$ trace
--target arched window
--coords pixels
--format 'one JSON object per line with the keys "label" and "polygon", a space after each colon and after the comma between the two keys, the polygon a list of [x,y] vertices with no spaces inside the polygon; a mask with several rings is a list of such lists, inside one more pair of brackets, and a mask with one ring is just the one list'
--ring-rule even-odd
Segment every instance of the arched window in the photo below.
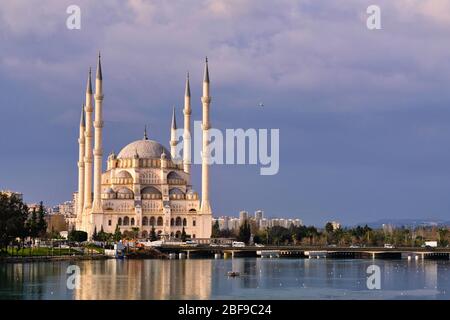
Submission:
{"label": "arched window", "polygon": [[171,218],[170,223],[171,226],[174,226],[174,220],[175,219]]}
{"label": "arched window", "polygon": [[142,225],[145,226],[149,225],[148,224],[148,217],[143,217],[142,221]]}
{"label": "arched window", "polygon": [[177,217],[176,220],[176,226],[181,226],[182,222],[180,217]]}
{"label": "arched window", "polygon": [[134,226],[135,224],[135,219],[133,218],[131,218],[131,225]]}
{"label": "arched window", "polygon": [[173,238],[174,237],[174,233],[172,232],[171,231],[170,237]]}
{"label": "arched window", "polygon": [[196,220],[194,218],[193,223],[194,228],[196,225]]}
{"label": "arched window", "polygon": [[196,213],[197,212],[196,209],[191,209],[190,208],[189,213]]}
{"label": "arched window", "polygon": [[155,225],[155,219],[156,218],[152,217],[150,219],[150,225],[153,226]]}
{"label": "arched window", "polygon": [[176,238],[180,238],[181,236],[181,232],[179,231],[177,231],[175,235]]}
{"label": "arched window", "polygon": [[164,225],[163,224],[163,218],[162,217],[158,217],[157,221],[157,225],[160,226]]}
{"label": "arched window", "polygon": [[183,226],[187,226],[187,221],[185,217],[183,220]]}
{"label": "arched window", "polygon": [[121,226],[122,224],[122,218],[119,217],[118,220],[118,225]]}
{"label": "arched window", "polygon": [[148,239],[148,232],[147,231],[143,231],[142,234],[142,238],[146,239],[147,237]]}
{"label": "arched window", "polygon": [[123,225],[128,226],[129,224],[129,217],[126,216],[123,220]]}

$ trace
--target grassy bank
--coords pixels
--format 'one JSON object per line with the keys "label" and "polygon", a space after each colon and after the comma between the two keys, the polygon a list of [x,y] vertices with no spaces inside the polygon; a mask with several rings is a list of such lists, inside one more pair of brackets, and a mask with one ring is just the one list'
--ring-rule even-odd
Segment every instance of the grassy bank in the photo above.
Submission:
{"label": "grassy bank", "polygon": [[38,247],[33,248],[23,248],[18,250],[15,248],[8,248],[6,252],[4,252],[4,256],[20,257],[39,256],[53,256],[76,255],[81,255],[82,253],[73,249],[65,248],[54,248]]}

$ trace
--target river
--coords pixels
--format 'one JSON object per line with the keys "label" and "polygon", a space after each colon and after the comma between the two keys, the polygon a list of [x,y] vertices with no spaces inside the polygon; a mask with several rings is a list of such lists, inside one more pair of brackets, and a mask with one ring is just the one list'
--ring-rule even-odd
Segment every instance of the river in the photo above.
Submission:
{"label": "river", "polygon": [[[115,260],[39,262],[27,263],[0,263],[0,299],[247,299],[450,299],[450,260],[420,260],[416,261],[398,260],[282,259],[237,258],[231,259],[143,260]],[[368,289],[368,277],[377,275],[366,271],[372,264],[380,271],[379,283],[380,289]],[[240,277],[227,277],[227,271],[239,271]],[[79,277],[75,279],[74,272],[79,272]]]}

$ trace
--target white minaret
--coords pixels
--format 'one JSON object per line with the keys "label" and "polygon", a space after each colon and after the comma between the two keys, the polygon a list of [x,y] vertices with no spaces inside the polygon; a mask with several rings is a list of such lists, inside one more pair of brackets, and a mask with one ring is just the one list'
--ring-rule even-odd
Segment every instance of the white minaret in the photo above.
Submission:
{"label": "white minaret", "polygon": [[77,223],[81,223],[82,219],[82,214],[84,202],[84,180],[85,176],[84,167],[85,145],[85,123],[84,104],[83,102],[81,113],[80,125],[79,130],[79,137],[78,141],[79,145],[79,150],[78,173],[78,190],[76,214],[77,216]]}
{"label": "white minaret", "polygon": [[95,144],[93,153],[94,155],[94,190],[93,211],[98,213],[102,211],[101,198],[101,184],[102,162],[102,156],[103,152],[102,147],[102,130],[103,126],[102,113],[103,91],[102,88],[102,80],[101,57],[99,52],[98,60],[96,76],[95,105],[95,120],[94,124],[95,132]]}
{"label": "white minaret", "polygon": [[91,73],[91,69],[89,69],[86,92],[86,98],[85,107],[86,119],[85,142],[84,165],[85,176],[84,181],[85,185],[84,190],[84,208],[86,209],[91,208],[92,202],[92,114],[93,110],[92,103],[92,96]]}
{"label": "white minaret", "polygon": [[176,157],[176,144],[177,146],[176,131],[177,129],[175,111],[175,107],[173,107],[172,121],[171,124],[171,136],[170,143],[171,155],[173,161]]}
{"label": "white minaret", "polygon": [[211,214],[212,212],[210,203],[209,198],[209,130],[211,127],[209,115],[209,110],[211,99],[209,92],[210,91],[209,84],[210,86],[208,66],[208,61],[206,57],[205,64],[203,84],[203,96],[201,97],[202,105],[202,129],[203,133],[202,146],[202,192],[201,207],[200,212],[206,214]]}
{"label": "white minaret", "polygon": [[183,149],[183,160],[184,170],[188,175],[188,179],[187,184],[190,185],[191,158],[191,125],[190,121],[191,113],[191,99],[189,79],[189,73],[187,73],[186,82],[184,102],[184,111],[183,109],[184,117],[184,121],[183,144],[184,142]]}

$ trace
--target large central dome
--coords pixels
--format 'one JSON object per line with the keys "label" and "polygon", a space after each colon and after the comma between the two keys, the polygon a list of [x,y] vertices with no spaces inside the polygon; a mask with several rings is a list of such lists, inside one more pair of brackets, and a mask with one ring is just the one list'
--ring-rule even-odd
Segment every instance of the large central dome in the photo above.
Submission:
{"label": "large central dome", "polygon": [[122,159],[127,158],[133,158],[138,153],[139,158],[152,159],[159,159],[164,151],[167,158],[170,159],[170,154],[164,146],[157,142],[153,140],[148,140],[144,139],[142,140],[138,140],[131,143],[124,147],[119,153],[117,157]]}

